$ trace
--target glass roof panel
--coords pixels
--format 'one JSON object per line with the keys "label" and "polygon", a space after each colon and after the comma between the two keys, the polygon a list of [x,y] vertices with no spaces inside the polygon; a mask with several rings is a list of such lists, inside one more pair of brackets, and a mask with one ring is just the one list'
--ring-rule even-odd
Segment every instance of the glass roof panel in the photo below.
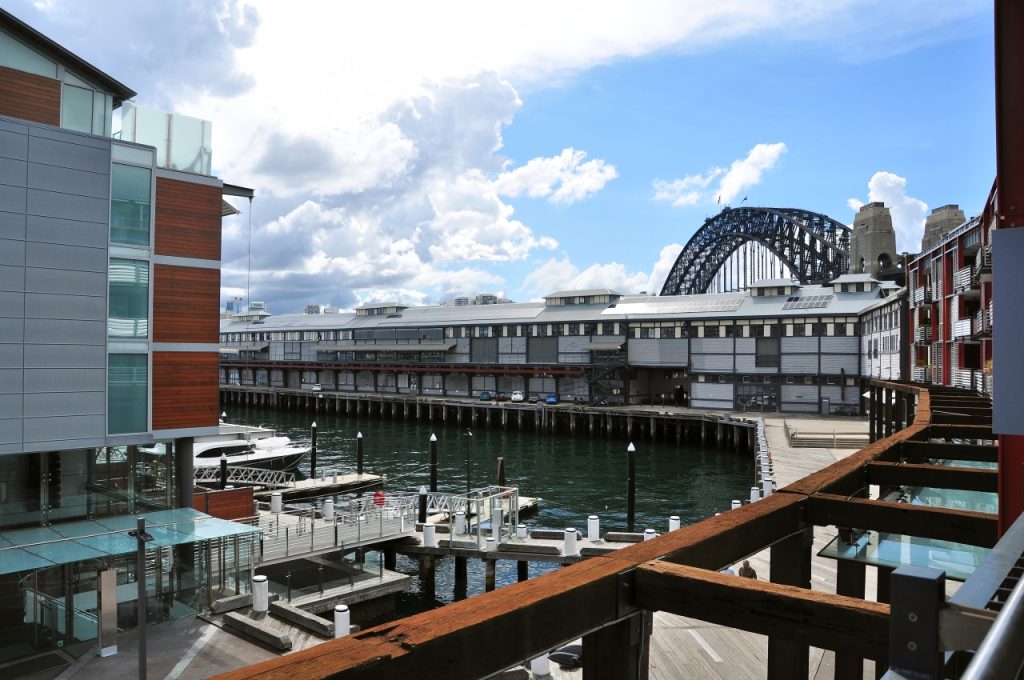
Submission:
{"label": "glass roof panel", "polygon": [[817,555],[840,560],[846,560],[879,566],[896,567],[907,565],[935,568],[945,571],[948,578],[961,581],[966,580],[989,553],[989,549],[958,543],[903,535],[868,531],[850,542],[838,537],[825,546]]}

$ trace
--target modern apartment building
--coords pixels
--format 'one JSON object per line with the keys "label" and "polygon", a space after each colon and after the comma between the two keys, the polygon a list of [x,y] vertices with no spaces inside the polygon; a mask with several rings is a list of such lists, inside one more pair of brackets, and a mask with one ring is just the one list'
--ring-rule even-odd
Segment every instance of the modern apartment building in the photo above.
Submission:
{"label": "modern apartment building", "polygon": [[[128,101],[136,92],[0,9],[0,647],[26,643],[36,647],[95,637],[97,623],[83,602],[96,600],[98,570],[115,570],[119,588],[130,581],[134,541],[117,534],[104,544],[97,537],[125,530],[139,513],[151,521],[193,521],[192,438],[219,433],[217,380],[222,194],[246,194],[211,175],[209,123],[135,107]],[[154,597],[167,612],[184,602],[182,573],[193,571],[189,547],[198,539],[179,535],[152,544]],[[121,139],[111,138],[115,110],[122,108]]]}

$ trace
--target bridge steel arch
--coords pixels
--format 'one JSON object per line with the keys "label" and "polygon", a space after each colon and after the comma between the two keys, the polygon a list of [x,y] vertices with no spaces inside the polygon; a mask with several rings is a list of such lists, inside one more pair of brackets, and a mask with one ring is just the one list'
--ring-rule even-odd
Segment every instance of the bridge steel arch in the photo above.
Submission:
{"label": "bridge steel arch", "polygon": [[851,228],[825,215],[801,209],[760,207],[728,208],[706,220],[682,250],[665,281],[660,295],[698,294],[708,292],[715,276],[732,253],[746,242],[754,242],[768,249],[788,267],[803,284],[821,284],[848,272]]}

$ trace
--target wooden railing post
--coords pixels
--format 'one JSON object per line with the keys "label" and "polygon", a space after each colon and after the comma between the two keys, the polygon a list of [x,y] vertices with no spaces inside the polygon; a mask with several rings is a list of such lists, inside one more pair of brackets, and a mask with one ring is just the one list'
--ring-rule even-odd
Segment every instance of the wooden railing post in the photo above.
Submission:
{"label": "wooden railing post", "polygon": [[[811,549],[813,541],[813,527],[808,526],[771,546],[770,551],[770,579],[774,583],[791,585],[811,589]],[[808,676],[809,662],[809,645],[769,636],[767,680],[781,680],[789,678],[804,678]]]}
{"label": "wooden railing post", "polygon": [[620,621],[583,636],[583,680],[647,680],[648,674],[649,642],[653,617],[650,612],[640,611]]}

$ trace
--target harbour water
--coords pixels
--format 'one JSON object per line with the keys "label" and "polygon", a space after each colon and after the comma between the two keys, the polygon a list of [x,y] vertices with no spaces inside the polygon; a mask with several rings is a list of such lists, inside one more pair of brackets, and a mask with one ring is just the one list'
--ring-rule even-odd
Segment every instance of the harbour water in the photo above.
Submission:
{"label": "harbour water", "polygon": [[[364,471],[387,476],[385,490],[411,491],[429,483],[429,439],[432,433],[438,437],[439,490],[462,493],[467,489],[467,468],[471,488],[496,484],[497,457],[504,457],[507,485],[519,487],[520,495],[542,498],[538,511],[521,520],[532,528],[586,528],[588,514],[599,515],[602,534],[610,530],[626,531],[626,441],[498,429],[467,429],[409,421],[360,418],[338,414],[318,414],[318,469],[355,469],[357,432],[364,434]],[[747,498],[753,475],[753,459],[746,453],[665,442],[636,441],[636,531],[652,528],[659,532],[667,531],[668,516],[679,515],[684,526],[729,508],[731,499]],[[399,556],[397,570],[413,576],[413,588],[399,599],[400,614],[404,615],[451,602],[455,597],[452,558],[444,558],[438,561],[433,598],[420,587],[417,562]],[[270,427],[298,442],[309,442],[312,416],[273,408],[236,408],[227,413],[227,422]],[[466,595],[483,592],[484,577],[482,561],[470,560]],[[497,587],[516,581],[516,568],[513,563],[497,562]],[[530,578],[556,568],[556,564],[530,563]],[[300,471],[309,474],[309,460],[302,461]]]}

